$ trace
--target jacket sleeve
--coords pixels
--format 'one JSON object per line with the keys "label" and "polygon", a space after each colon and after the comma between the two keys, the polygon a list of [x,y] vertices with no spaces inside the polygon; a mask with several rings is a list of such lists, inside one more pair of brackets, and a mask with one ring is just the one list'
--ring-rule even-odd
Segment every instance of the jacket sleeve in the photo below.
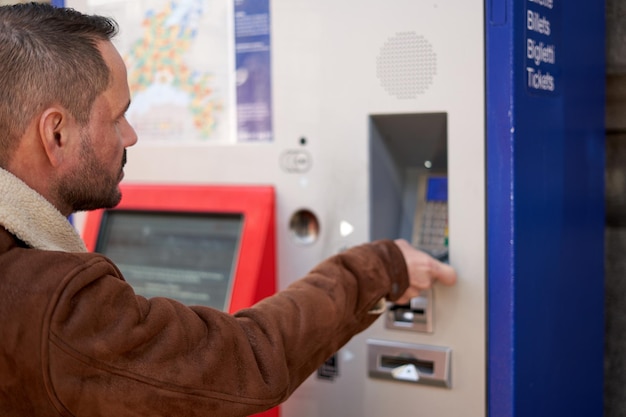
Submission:
{"label": "jacket sleeve", "polygon": [[401,253],[392,241],[379,241],[350,249],[319,264],[306,276],[282,291],[249,308],[232,315],[205,307],[187,307],[172,300],[161,298],[146,299],[135,294],[109,261],[99,256],[94,257],[67,277],[62,288],[51,302],[48,344],[44,349],[44,366],[50,398],[62,415],[75,416],[228,416],[244,416],[262,411],[282,402],[318,367],[353,336],[374,322],[378,316],[368,313],[383,296],[394,301],[408,286],[407,270]]}

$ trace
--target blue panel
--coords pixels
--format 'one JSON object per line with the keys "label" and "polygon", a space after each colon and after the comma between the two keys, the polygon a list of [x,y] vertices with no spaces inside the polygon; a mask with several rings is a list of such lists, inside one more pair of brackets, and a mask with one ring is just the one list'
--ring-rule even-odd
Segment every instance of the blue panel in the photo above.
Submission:
{"label": "blue panel", "polygon": [[487,24],[487,138],[489,350],[489,412],[491,416],[602,416],[603,361],[604,131],[604,3],[579,0],[507,0],[507,24]]}
{"label": "blue panel", "polygon": [[[513,365],[514,357],[514,259],[513,198],[513,140],[514,136],[513,75],[511,64],[513,53],[512,26],[510,19],[503,19],[495,23],[488,23],[486,34],[487,144],[487,242],[488,328],[487,333],[488,367],[487,372],[488,414],[493,417],[513,416],[515,386]],[[498,3],[501,10],[511,10],[510,0],[490,0],[487,4],[487,14],[491,16],[493,7]]]}
{"label": "blue panel", "polygon": [[51,0],[50,2],[52,6],[59,7],[64,7],[65,5],[65,1],[63,0]]}

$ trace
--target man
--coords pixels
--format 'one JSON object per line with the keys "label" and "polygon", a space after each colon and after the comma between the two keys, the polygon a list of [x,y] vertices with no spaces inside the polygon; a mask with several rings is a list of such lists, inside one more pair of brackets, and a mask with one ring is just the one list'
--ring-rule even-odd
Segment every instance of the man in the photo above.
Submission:
{"label": "man", "polygon": [[376,320],[384,299],[404,303],[437,280],[451,286],[457,280],[453,269],[410,247],[405,241],[381,241],[352,248],[319,264],[308,275],[285,290],[233,315],[202,307],[187,307],[165,298],[146,299],[135,294],[112,262],[98,254],[86,253],[83,243],[65,217],[75,211],[114,207],[121,199],[118,183],[122,180],[126,149],[138,140],[124,115],[130,101],[124,62],[110,41],[117,31],[114,21],[33,3],[0,8],[0,283],[0,416],[244,416],[268,409],[284,401],[305,378],[352,337]]}

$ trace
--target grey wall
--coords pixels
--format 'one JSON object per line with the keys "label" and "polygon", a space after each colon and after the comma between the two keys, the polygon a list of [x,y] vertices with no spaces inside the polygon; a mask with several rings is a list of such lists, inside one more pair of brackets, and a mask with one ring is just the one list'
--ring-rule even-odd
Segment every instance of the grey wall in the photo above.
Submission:
{"label": "grey wall", "polygon": [[606,289],[605,304],[605,417],[626,416],[626,187],[626,0],[606,0],[606,62],[607,66],[606,91],[606,149],[607,153],[606,170],[606,247],[605,280]]}

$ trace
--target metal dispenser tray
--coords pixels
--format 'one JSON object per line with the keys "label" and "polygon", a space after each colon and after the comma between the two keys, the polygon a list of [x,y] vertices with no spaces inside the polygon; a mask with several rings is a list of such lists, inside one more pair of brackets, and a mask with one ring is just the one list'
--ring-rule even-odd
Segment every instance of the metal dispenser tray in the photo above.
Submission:
{"label": "metal dispenser tray", "polygon": [[451,348],[437,346],[408,344],[409,343],[375,340],[367,340],[368,352],[368,372],[370,377],[419,384],[451,388],[451,356],[452,352]]}

